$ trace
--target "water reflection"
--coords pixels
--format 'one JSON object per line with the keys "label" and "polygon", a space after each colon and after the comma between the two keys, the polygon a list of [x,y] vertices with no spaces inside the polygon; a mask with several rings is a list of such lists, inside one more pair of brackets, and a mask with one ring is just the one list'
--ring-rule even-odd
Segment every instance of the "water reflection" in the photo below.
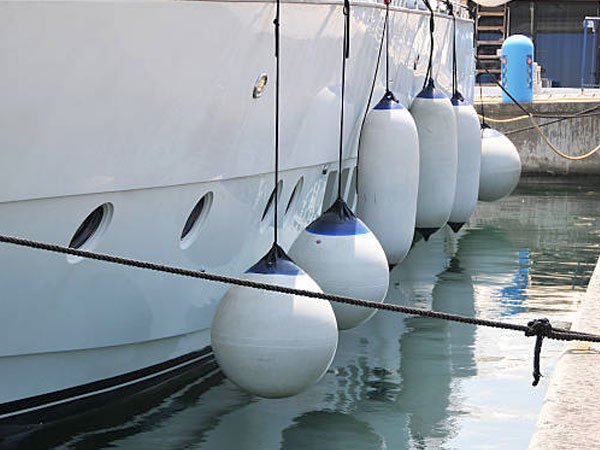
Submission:
{"label": "water reflection", "polygon": [[[308,449],[349,450],[383,450],[389,448],[381,436],[366,422],[358,420],[350,415],[332,411],[314,411],[303,414],[295,419],[293,425],[282,431],[282,450],[288,450],[302,448]],[[336,439],[332,439],[332,430],[335,430]]]}
{"label": "water reflection", "polygon": [[[415,448],[435,448],[441,446],[448,436],[454,434],[454,421],[449,410],[454,383],[454,378],[473,376],[477,373],[474,358],[475,326],[446,322],[428,318],[411,317],[406,320],[408,331],[402,338],[401,343],[402,366],[401,364],[402,390],[399,400],[409,415],[409,427],[412,443]],[[472,316],[474,311],[473,286],[469,275],[462,270],[457,256],[450,258],[448,251],[438,256],[438,261],[448,265],[447,270],[441,273],[431,288],[431,305],[433,310],[455,313]],[[447,243],[453,244],[455,239],[451,236],[446,236]],[[445,249],[452,248],[452,244]]]}
{"label": "water reflection", "polygon": [[[204,449],[295,450],[341,448],[345,449],[474,448],[485,442],[492,448],[525,448],[549,377],[535,390],[530,387],[531,342],[516,334],[467,325],[379,312],[367,324],[340,335],[339,348],[331,368],[319,384],[291,399],[263,400],[247,395],[226,380],[212,379],[210,389],[196,378],[132,399],[124,399],[75,419],[35,429],[1,443],[1,447],[28,448]],[[406,260],[391,271],[387,302],[461,314],[523,323],[542,314],[554,320],[568,320],[584,291],[600,247],[600,195],[595,188],[561,190],[560,186],[551,188],[525,185],[509,198],[493,205],[479,205],[475,218],[457,235],[444,228],[429,240],[416,242]],[[542,370],[547,376],[561,345],[549,341],[544,348]]]}
{"label": "water reflection", "polygon": [[[461,266],[460,260],[457,256],[451,259],[449,269],[441,275],[434,289],[434,302],[436,310],[471,317],[475,316],[474,291],[473,283],[470,276]],[[477,375],[474,352],[475,352],[475,339],[476,327],[468,324],[448,322],[448,336],[450,351],[450,361],[453,376],[463,378]]]}
{"label": "water reflection", "polygon": [[527,309],[522,305],[528,299],[527,289],[529,285],[530,261],[528,249],[518,249],[518,262],[519,266],[517,272],[512,279],[512,284],[501,289],[500,294],[502,306],[502,315],[515,315],[523,312]]}

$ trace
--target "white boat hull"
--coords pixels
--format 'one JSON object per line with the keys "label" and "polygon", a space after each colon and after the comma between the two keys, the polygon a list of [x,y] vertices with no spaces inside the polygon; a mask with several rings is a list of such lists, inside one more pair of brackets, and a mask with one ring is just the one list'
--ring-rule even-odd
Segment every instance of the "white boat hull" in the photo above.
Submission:
{"label": "white boat hull", "polygon": [[[273,3],[236,1],[147,1],[0,1],[0,57],[6,63],[0,76],[0,233],[67,245],[84,218],[100,204],[111,203],[113,218],[94,246],[94,251],[236,276],[266,252],[273,234],[270,216],[261,221],[272,187],[273,147]],[[214,310],[228,286],[3,245],[0,250],[2,296],[0,322],[0,421],[31,411],[6,405],[130,373],[199,351],[208,345],[208,331]],[[281,244],[287,249],[303,227],[334,199],[339,111],[342,19],[340,3],[302,2],[282,5],[282,192],[280,198]],[[358,138],[374,75],[384,14],[382,5],[361,2],[352,9],[352,44],[348,74],[343,189],[349,203],[356,203],[355,170]],[[394,91],[407,106],[422,85],[428,50],[428,16],[422,11],[393,8],[391,64]],[[441,88],[450,88],[450,19],[439,17],[436,29],[436,78]],[[186,249],[180,245],[181,230],[193,206],[206,192],[213,192],[212,206],[197,239]],[[460,90],[473,92],[471,23],[459,20]],[[258,100],[251,97],[255,81],[262,72],[270,76],[266,91]],[[385,86],[380,72],[373,99],[381,98]],[[302,190],[286,212],[293,190],[302,177]]]}

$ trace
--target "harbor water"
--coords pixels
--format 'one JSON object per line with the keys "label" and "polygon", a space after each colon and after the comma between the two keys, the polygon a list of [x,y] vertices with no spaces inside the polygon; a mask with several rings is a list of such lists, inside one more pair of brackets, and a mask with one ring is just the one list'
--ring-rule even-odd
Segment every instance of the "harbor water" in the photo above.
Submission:
{"label": "harbor water", "polygon": [[[532,360],[534,340],[517,333],[379,311],[369,322],[353,330],[341,333],[338,351],[330,370],[320,382],[296,397],[279,400],[263,400],[244,393],[216,372],[198,373],[141,395],[112,402],[101,408],[61,422],[40,425],[0,442],[1,448],[114,449],[245,449],[254,450],[285,449],[511,449],[527,447],[562,343],[545,340],[540,364],[544,377],[536,388],[531,386]],[[428,241],[417,241],[406,260],[392,271],[387,302],[523,324],[534,318],[547,317],[556,325],[568,325],[582,298],[600,250],[600,184],[598,179],[541,179],[524,179],[512,196],[498,202],[478,205],[475,216],[457,235],[444,228]]]}

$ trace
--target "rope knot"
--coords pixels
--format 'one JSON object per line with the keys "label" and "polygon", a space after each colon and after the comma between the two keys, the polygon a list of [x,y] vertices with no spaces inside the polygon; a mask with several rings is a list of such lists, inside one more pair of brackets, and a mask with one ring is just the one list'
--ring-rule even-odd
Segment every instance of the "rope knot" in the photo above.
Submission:
{"label": "rope knot", "polygon": [[344,0],[343,9],[343,13],[345,16],[349,16],[350,12],[350,1],[348,0]]}
{"label": "rope knot", "polygon": [[397,103],[399,103],[399,101],[395,95],[388,89],[385,93],[385,98],[391,101],[393,101]]}
{"label": "rope knot", "polygon": [[525,335],[528,336],[548,337],[551,335],[553,328],[550,322],[547,318],[540,318],[542,319],[537,319],[530,321],[527,325],[528,329],[525,331]]}
{"label": "rope knot", "polygon": [[550,322],[547,318],[531,320],[527,325],[527,329],[525,332],[525,336],[536,336],[536,340],[534,350],[534,361],[533,380],[532,385],[537,386],[542,375],[540,371],[540,357],[543,340],[543,338],[551,336],[553,332],[553,328]]}

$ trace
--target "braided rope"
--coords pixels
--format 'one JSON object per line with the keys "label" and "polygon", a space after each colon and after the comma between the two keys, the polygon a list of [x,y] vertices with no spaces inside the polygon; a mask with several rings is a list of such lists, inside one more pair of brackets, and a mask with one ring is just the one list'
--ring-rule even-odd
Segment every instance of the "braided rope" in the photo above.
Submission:
{"label": "braided rope", "polygon": [[505,119],[495,119],[487,117],[482,116],[484,115],[478,114],[479,118],[481,119],[485,119],[486,122],[497,123],[510,123],[520,121],[529,118],[529,116],[527,115],[523,115]]}
{"label": "braided rope", "polygon": [[[64,254],[126,266],[217,282],[245,287],[336,302],[352,305],[405,314],[439,319],[462,323],[503,329],[531,333],[531,326],[476,318],[424,309],[385,303],[381,303],[350,297],[310,291],[263,283],[200,271],[159,264],[67,247],[59,245],[24,239],[12,236],[0,235],[0,242],[45,251]],[[544,337],[564,341],[570,341],[577,340],[591,342],[600,342],[600,336],[550,327],[543,330]]]}
{"label": "braided rope", "polygon": [[526,325],[515,324],[471,317],[391,304],[374,302],[351,297],[316,292],[257,282],[248,280],[209,273],[202,271],[186,269],[115,256],[19,238],[11,236],[0,235],[0,242],[24,247],[69,255],[126,266],[223,283],[257,289],[295,295],[381,310],[423,317],[433,318],[467,324],[524,332],[526,336],[535,336],[536,340],[534,349],[533,370],[533,380],[532,385],[536,386],[542,376],[540,369],[540,358],[543,339],[546,338],[563,341],[573,341],[600,342],[600,336],[591,334],[555,328],[544,318],[531,321]]}

